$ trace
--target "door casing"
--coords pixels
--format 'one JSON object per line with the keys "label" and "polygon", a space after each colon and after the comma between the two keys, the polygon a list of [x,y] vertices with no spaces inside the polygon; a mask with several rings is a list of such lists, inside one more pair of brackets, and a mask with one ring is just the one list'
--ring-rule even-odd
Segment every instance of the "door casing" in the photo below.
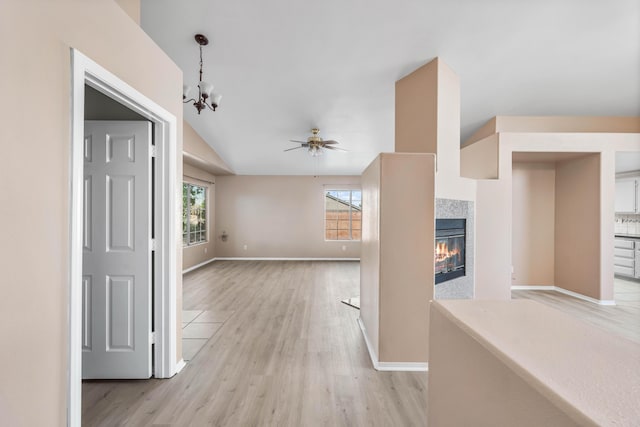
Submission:
{"label": "door casing", "polygon": [[155,335],[153,375],[157,378],[171,378],[184,366],[183,360],[176,361],[176,322],[176,266],[177,176],[177,121],[175,116],[127,84],[76,49],[71,48],[72,100],[70,198],[69,294],[68,316],[69,321],[67,426],[81,426],[82,352],[82,228],[83,189],[84,97],[85,83],[154,123],[153,133],[156,147],[156,165],[154,175],[155,185],[154,192],[155,252],[153,296],[153,320]]}

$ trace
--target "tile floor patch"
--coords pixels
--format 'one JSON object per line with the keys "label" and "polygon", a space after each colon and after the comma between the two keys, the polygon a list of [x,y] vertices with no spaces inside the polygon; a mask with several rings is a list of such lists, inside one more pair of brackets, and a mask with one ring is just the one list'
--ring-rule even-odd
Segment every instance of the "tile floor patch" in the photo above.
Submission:
{"label": "tile floor patch", "polygon": [[188,323],[190,322],[202,313],[202,310],[183,310],[182,313],[182,322],[184,323]]}
{"label": "tile floor patch", "polygon": [[189,323],[183,330],[183,338],[203,338],[207,339],[214,335],[215,332],[221,327],[222,323]]}
{"label": "tile floor patch", "polygon": [[183,360],[187,361],[192,360],[195,356],[201,349],[206,343],[209,339],[182,339],[182,350]]}
{"label": "tile floor patch", "polygon": [[208,323],[212,322],[216,323],[220,322],[224,322],[229,319],[229,318],[236,310],[205,310],[200,314],[192,321],[195,323]]}

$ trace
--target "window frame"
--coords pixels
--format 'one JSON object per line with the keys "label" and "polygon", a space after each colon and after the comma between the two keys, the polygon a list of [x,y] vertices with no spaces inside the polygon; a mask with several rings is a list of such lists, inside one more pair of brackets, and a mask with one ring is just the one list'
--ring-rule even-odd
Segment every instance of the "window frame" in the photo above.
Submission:
{"label": "window frame", "polygon": [[[210,216],[209,213],[210,206],[209,197],[209,186],[203,183],[198,182],[198,183],[186,180],[183,179],[183,193],[185,185],[189,186],[189,190],[192,187],[198,187],[203,189],[204,198],[205,214],[204,220],[205,220],[204,240],[200,240],[196,242],[190,243],[190,237],[191,233],[189,220],[186,221],[187,227],[186,236],[187,234],[187,243],[184,242],[184,229],[181,234],[183,243],[181,247],[185,248],[192,247],[209,243]],[[191,197],[187,197],[188,204],[185,211],[183,206],[182,220],[184,221],[185,212],[190,217],[191,207]]]}
{"label": "window frame", "polygon": [[[362,239],[362,188],[353,187],[346,188],[342,187],[327,186],[323,188],[322,198],[323,196],[323,215],[324,219],[323,232],[325,242],[360,242]],[[330,192],[346,192],[349,192],[349,239],[340,239],[336,237],[336,239],[327,239],[327,194]],[[359,192],[361,205],[360,210],[361,215],[360,238],[356,239],[353,238],[353,192]],[[340,229],[336,229],[337,232]]]}

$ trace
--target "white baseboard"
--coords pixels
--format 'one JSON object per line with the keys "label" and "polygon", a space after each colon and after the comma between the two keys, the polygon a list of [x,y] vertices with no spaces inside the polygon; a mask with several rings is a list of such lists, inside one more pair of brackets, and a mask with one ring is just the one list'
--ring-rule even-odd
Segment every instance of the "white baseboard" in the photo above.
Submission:
{"label": "white baseboard", "polygon": [[182,271],[182,274],[185,274],[191,271],[195,270],[208,264],[216,260],[216,258],[215,257],[208,260],[193,266],[186,269]]}
{"label": "white baseboard", "polygon": [[360,258],[300,258],[278,257],[217,257],[216,260],[222,260],[255,261],[360,261]]}
{"label": "white baseboard", "polygon": [[532,285],[513,285],[515,286],[511,286],[511,290],[551,290],[551,291],[555,290],[555,286],[542,285],[538,286]]}
{"label": "white baseboard", "polygon": [[511,286],[511,290],[549,290],[554,291],[577,298],[586,301],[596,304],[606,306],[615,306],[616,304],[614,300],[600,300],[581,294],[560,287],[554,286],[539,286],[519,285]]}
{"label": "white baseboard", "polygon": [[555,291],[583,300],[600,305],[607,306],[615,306],[616,304],[614,300],[601,300],[590,297],[559,287],[555,287]]}
{"label": "white baseboard", "polygon": [[181,358],[179,362],[177,363],[176,368],[176,375],[181,372],[182,369],[186,366],[186,362]]}
{"label": "white baseboard", "polygon": [[428,372],[428,363],[412,362],[379,362],[378,357],[367,335],[366,330],[361,318],[358,317],[357,321],[363,335],[371,361],[375,370],[380,371],[407,371]]}

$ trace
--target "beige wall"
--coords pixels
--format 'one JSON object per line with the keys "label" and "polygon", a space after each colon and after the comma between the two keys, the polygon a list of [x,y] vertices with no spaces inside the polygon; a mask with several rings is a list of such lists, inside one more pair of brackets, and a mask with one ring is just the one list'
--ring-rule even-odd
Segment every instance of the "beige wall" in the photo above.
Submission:
{"label": "beige wall", "polygon": [[518,163],[514,162],[512,180],[512,209],[513,221],[512,244],[512,285],[539,285],[554,286],[554,281],[555,189],[555,163]]}
{"label": "beige wall", "polygon": [[[590,212],[585,215],[600,215],[594,235],[599,240],[597,266],[598,300],[613,300],[613,268],[615,155],[617,151],[629,152],[640,151],[640,134],[631,132],[640,124],[640,118],[594,118],[597,132],[589,133],[578,131],[570,133],[568,126],[561,126],[557,118],[550,118],[554,127],[562,128],[563,132],[537,132],[538,128],[543,127],[538,119],[532,128],[512,128],[513,132],[505,132],[491,135],[477,141],[470,140],[462,149],[463,176],[473,176],[483,168],[473,168],[474,157],[478,163],[490,158],[498,165],[497,175],[487,179],[477,180],[476,225],[476,298],[510,299],[512,252],[512,153],[597,153],[601,157],[597,182],[599,193],[595,213]],[[588,117],[577,120],[580,129],[588,129]],[[575,285],[560,283],[557,270],[555,276],[557,286],[574,289]],[[592,267],[584,264],[595,261],[585,259],[582,264],[588,272]],[[577,183],[576,191],[587,191],[582,184]],[[558,210],[558,189],[556,180],[556,210]],[[560,258],[556,244],[556,269]],[[559,226],[556,219],[556,240]],[[527,124],[527,119],[515,122]],[[611,130],[607,133],[607,122]],[[575,276],[572,281],[578,283]],[[590,290],[587,295],[594,295]],[[572,119],[569,123],[577,122]]]}
{"label": "beige wall", "polygon": [[413,153],[436,153],[437,170],[436,181],[436,198],[475,201],[476,191],[475,181],[460,177],[460,84],[458,75],[441,59],[436,58],[396,82],[395,115],[395,151]]}
{"label": "beige wall", "polygon": [[215,177],[208,173],[188,164],[183,164],[183,182],[191,183],[197,185],[207,188],[207,202],[208,200],[207,215],[208,239],[206,243],[183,247],[183,253],[182,270],[185,270],[215,258],[215,242],[216,238],[215,223]]}
{"label": "beige wall", "polygon": [[555,242],[555,285],[600,300],[600,156],[595,154],[558,163],[556,173],[556,206],[555,221],[556,225]]}
{"label": "beige wall", "polygon": [[361,261],[361,318],[367,335],[379,362],[396,363],[426,363],[428,355],[428,329],[429,303],[434,293],[434,262],[435,154],[397,153],[383,153],[364,171],[363,224],[363,257]]}
{"label": "beige wall", "polygon": [[365,170],[362,175],[362,201],[363,205],[362,218],[362,237],[360,267],[360,319],[365,328],[365,333],[376,356],[380,354],[379,348],[380,284],[380,197],[381,175],[381,159],[379,155]]}
{"label": "beige wall", "polygon": [[140,11],[141,7],[140,4],[140,0],[116,0],[116,2],[130,17],[136,24],[140,25]]}
{"label": "beige wall", "polygon": [[[216,257],[319,258],[360,258],[360,241],[324,241],[324,189],[360,188],[360,176],[216,176],[216,197],[215,201]],[[222,242],[218,236],[224,231],[229,235],[227,242]]]}
{"label": "beige wall", "polygon": [[[0,57],[2,61],[1,92],[7,100],[37,100],[36,108],[27,108],[11,101],[0,104],[3,125],[0,129],[3,153],[0,157],[0,232],[3,242],[0,248],[0,265],[3,275],[0,298],[0,340],[3,344],[0,363],[5,368],[0,385],[0,412],[3,424],[14,426],[66,425],[69,262],[70,146],[71,137],[70,96],[71,66],[70,47],[76,48],[176,116],[178,125],[177,156],[182,152],[182,110],[181,93],[182,73],[176,66],[126,14],[116,3],[110,0],[78,1],[33,1],[5,0],[0,3]],[[181,247],[176,247],[177,295],[181,295]],[[25,189],[36,189],[37,199],[25,198]],[[182,180],[182,166],[177,164],[177,184]],[[178,338],[178,356],[182,352]],[[178,309],[178,326],[181,321]]]}
{"label": "beige wall", "polygon": [[183,158],[184,162],[196,167],[213,175],[229,175],[234,173],[231,169],[217,153],[202,138],[185,120],[184,125],[184,135]]}

